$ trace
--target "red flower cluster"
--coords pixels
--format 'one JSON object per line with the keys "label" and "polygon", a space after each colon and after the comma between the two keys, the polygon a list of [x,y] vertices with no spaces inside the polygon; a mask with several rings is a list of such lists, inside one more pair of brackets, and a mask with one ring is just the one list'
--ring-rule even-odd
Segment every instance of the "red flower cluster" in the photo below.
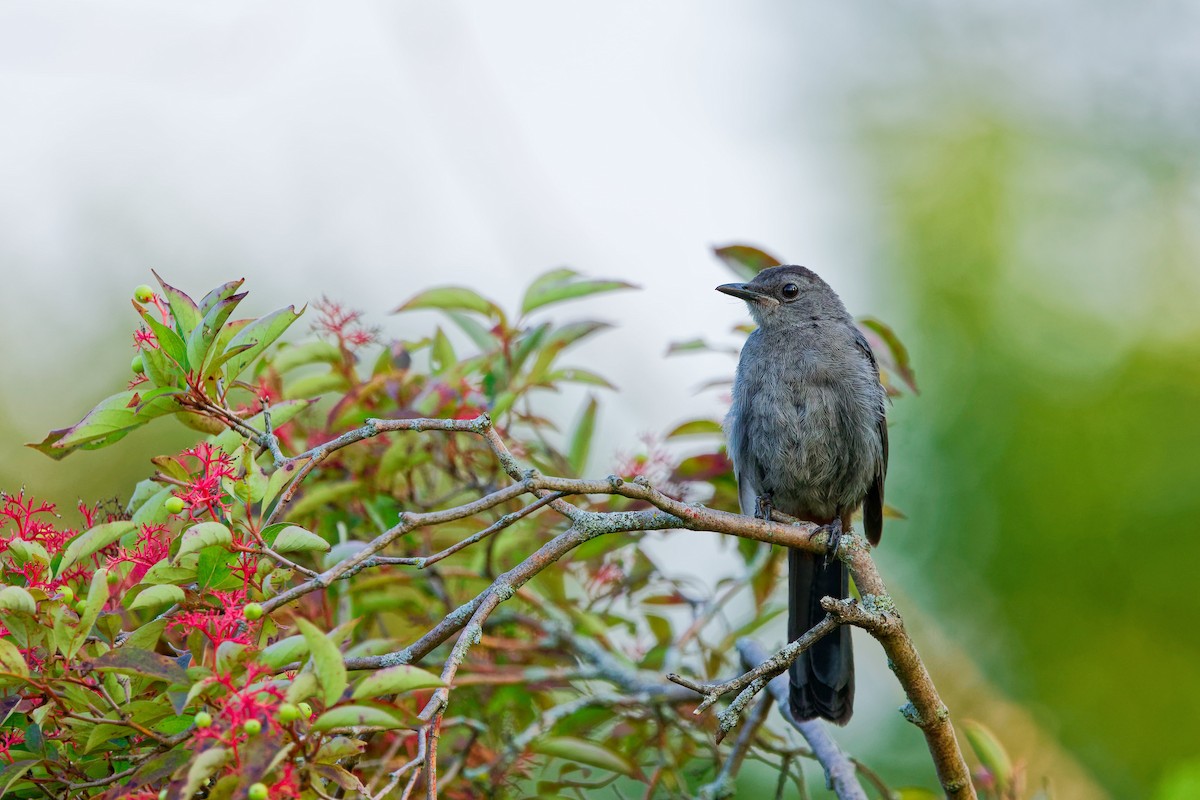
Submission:
{"label": "red flower cluster", "polygon": [[199,472],[188,485],[188,491],[181,496],[188,508],[188,514],[191,519],[198,519],[206,510],[214,521],[229,515],[229,505],[226,501],[221,482],[222,478],[234,478],[234,471],[230,456],[207,442],[201,442],[194,447],[183,451],[183,455],[195,458],[199,463]]}
{"label": "red flower cluster", "polygon": [[144,523],[132,548],[123,548],[108,559],[107,566],[110,572],[121,563],[129,563],[133,565],[122,583],[136,585],[153,565],[168,557],[171,540],[171,534],[166,525],[160,524],[152,525]]}
{"label": "red flower cluster", "polygon": [[12,747],[23,744],[25,740],[25,736],[23,731],[14,729],[0,731],[0,758],[5,759],[9,764],[13,763],[13,758],[9,752]]}
{"label": "red flower cluster", "polygon": [[[225,690],[214,699],[217,706],[212,724],[197,730],[196,739],[218,742],[232,752],[236,769],[240,764],[239,746],[244,745],[251,736],[279,732],[283,729],[277,720],[279,706],[284,700],[284,693],[269,680],[272,672],[268,667],[251,663],[241,680],[244,685],[238,688],[231,675],[216,675],[212,680]],[[280,769],[280,777],[270,786],[272,798],[295,798],[299,796],[299,783],[293,765],[287,761]],[[257,720],[262,726],[262,731],[256,734],[248,733],[244,727],[248,720]]]}
{"label": "red flower cluster", "polygon": [[245,619],[243,608],[245,601],[245,591],[231,592],[214,591],[212,594],[219,600],[219,607],[182,611],[172,618],[167,627],[172,629],[195,630],[207,638],[212,645],[215,659],[215,650],[223,643],[229,641],[241,644],[251,644],[249,624]]}
{"label": "red flower cluster", "polygon": [[378,329],[365,327],[361,322],[363,312],[344,308],[341,304],[324,296],[321,300],[314,302],[313,306],[317,313],[317,317],[312,326],[314,331],[319,334],[323,333],[333,336],[342,350],[352,351],[378,340]]}
{"label": "red flower cluster", "polygon": [[[8,535],[0,528],[0,553],[7,551],[14,539],[39,544],[50,557],[61,551],[69,540],[78,533],[72,529],[59,529],[54,522],[58,517],[54,504],[26,498],[23,491],[16,496],[0,492],[0,519],[7,519],[9,524],[5,528],[12,528]],[[0,562],[0,567],[10,574],[21,575],[27,588],[38,587],[51,594],[74,579],[90,575],[91,569],[85,564],[80,564],[68,570],[56,578],[52,578],[49,567],[37,559],[28,559],[18,566],[14,561]],[[90,522],[89,514],[96,513],[81,504],[80,508]]]}

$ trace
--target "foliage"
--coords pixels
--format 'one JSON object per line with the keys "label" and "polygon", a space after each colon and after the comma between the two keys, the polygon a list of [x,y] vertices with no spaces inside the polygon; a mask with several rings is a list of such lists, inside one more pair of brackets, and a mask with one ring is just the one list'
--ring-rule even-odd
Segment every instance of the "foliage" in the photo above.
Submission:
{"label": "foliage", "polygon": [[[0,760],[0,793],[7,797],[263,797],[392,796],[419,779],[418,711],[443,680],[410,663],[359,671],[347,659],[399,652],[562,527],[553,513],[529,513],[484,543],[419,568],[383,562],[276,609],[267,602],[286,588],[350,558],[405,513],[459,505],[507,483],[490,450],[469,434],[384,433],[337,451],[309,473],[279,453],[310,453],[373,418],[472,419],[486,411],[520,460],[553,475],[578,475],[589,461],[599,399],[592,394],[567,432],[536,412],[536,393],[572,384],[610,389],[603,376],[562,362],[567,350],[608,327],[592,320],[558,324],[541,315],[557,303],[629,286],[556,269],[531,283],[515,316],[468,288],[442,287],[418,293],[396,311],[437,310],[451,326],[416,341],[385,341],[355,313],[327,299],[315,304],[314,336],[286,342],[280,338],[306,311],[289,306],[259,319],[234,319],[242,281],[227,282],[197,301],[166,283],[136,291],[135,378],[76,423],[32,446],[54,458],[113,444],[136,428],[168,415],[204,434],[193,447],[152,459],[155,473],[135,487],[125,508],[81,506],[81,529],[62,527],[52,505],[21,494],[2,496],[0,540]],[[710,721],[690,715],[696,703],[639,695],[685,661],[708,676],[729,670],[733,643],[781,613],[773,601],[782,553],[739,541],[744,570],[706,597],[684,581],[664,577],[632,536],[589,541],[559,568],[543,571],[492,618],[459,672],[442,732],[441,794],[452,798],[497,793],[579,796],[616,782],[646,782],[664,796],[684,796],[716,773]],[[616,467],[626,479],[643,475],[678,495],[715,491],[715,504],[731,508],[735,493],[714,420],[682,424],[666,438],[708,436],[712,449],[679,462],[655,442]],[[387,557],[412,560],[444,549],[524,507],[514,500],[448,524],[414,531],[388,548]],[[755,739],[759,757],[788,766],[801,751],[792,737],[763,726]],[[889,371],[912,383],[905,354],[886,327],[870,325]],[[756,614],[740,627],[724,620],[720,609],[746,583],[752,587]],[[630,500],[607,496],[587,501],[600,510],[635,506]],[[761,262],[765,253],[741,246],[721,257]],[[262,446],[272,432],[281,450]]]}

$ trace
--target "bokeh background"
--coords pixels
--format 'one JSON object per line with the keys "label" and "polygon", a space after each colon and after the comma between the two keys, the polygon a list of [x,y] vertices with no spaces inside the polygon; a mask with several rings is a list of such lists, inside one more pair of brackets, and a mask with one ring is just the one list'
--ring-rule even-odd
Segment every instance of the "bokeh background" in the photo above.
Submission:
{"label": "bokeh background", "polygon": [[[730,343],[745,310],[711,288],[729,278],[707,249],[731,241],[752,242],[823,273],[854,312],[888,320],[910,348],[922,392],[894,405],[889,497],[909,518],[891,523],[878,556],[953,712],[985,722],[1057,797],[1182,799],[1200,796],[1200,535],[1200,7],[1188,3],[786,2],[253,2],[81,4],[44,0],[0,4],[0,256],[5,311],[0,316],[0,488],[29,490],[63,503],[122,494],[146,471],[146,459],[192,437],[165,424],[133,434],[123,446],[54,462],[20,446],[74,420],[128,378],[131,291],[155,270],[194,293],[244,275],[256,312],[327,295],[359,308],[391,334],[420,333],[430,320],[386,313],[423,286],[461,282],[511,305],[531,277],[556,265],[639,282],[643,291],[607,296],[563,311],[619,324],[581,354],[622,388],[606,400],[595,467],[600,471],[642,434],[721,411],[721,393],[695,391],[705,380],[729,374],[733,361],[716,355],[665,358],[668,342],[703,335]],[[842,742],[895,783],[932,784],[919,736],[893,711],[900,698],[871,642],[859,641],[863,700]],[[718,550],[666,537],[656,549],[664,568],[714,577],[725,560]],[[551,400],[549,413],[572,414],[579,397]]]}

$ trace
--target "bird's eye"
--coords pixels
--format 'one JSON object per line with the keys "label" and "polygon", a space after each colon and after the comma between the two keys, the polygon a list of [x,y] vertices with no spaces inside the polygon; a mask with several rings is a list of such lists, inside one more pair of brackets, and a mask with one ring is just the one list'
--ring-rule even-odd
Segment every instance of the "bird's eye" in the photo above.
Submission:
{"label": "bird's eye", "polygon": [[796,298],[800,291],[799,287],[793,283],[789,283],[784,285],[781,291],[783,298],[789,300]]}

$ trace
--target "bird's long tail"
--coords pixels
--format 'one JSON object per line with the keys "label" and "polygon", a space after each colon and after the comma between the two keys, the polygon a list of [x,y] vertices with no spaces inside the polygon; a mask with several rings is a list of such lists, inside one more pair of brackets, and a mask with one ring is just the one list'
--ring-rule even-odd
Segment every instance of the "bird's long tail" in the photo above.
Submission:
{"label": "bird's long tail", "polygon": [[[803,653],[790,667],[790,707],[797,719],[804,720],[820,717],[840,725],[848,721],[852,713],[854,690],[854,673],[850,626],[841,625]],[[822,557],[805,551],[793,549],[789,551],[789,640],[793,641],[827,616],[819,602],[824,597],[846,598],[849,593],[849,577],[846,565],[836,560],[824,565]]]}

